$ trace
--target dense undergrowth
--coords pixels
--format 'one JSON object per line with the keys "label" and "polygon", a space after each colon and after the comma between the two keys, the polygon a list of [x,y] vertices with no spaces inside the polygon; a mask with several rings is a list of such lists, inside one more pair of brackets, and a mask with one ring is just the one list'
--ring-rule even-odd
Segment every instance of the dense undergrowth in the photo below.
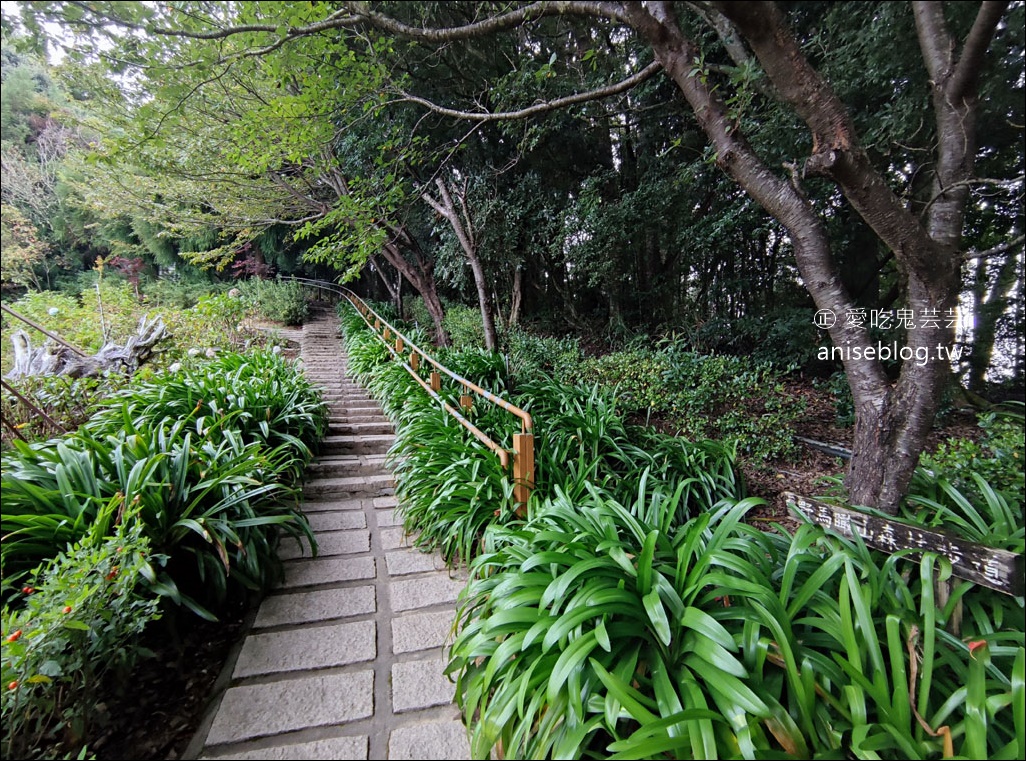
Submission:
{"label": "dense undergrowth", "polygon": [[[951,577],[948,562],[929,553],[918,559],[883,555],[810,526],[765,532],[743,521],[759,500],[748,498],[734,468],[735,447],[706,440],[690,442],[628,424],[623,408],[664,402],[643,395],[628,399],[592,374],[607,365],[551,377],[580,361],[570,349],[520,334],[506,358],[475,349],[442,353],[448,367],[532,412],[536,425],[537,486],[524,512],[513,503],[513,486],[494,455],[457,425],[390,356],[354,310],[342,311],[351,367],[380,399],[398,427],[393,455],[405,525],[423,548],[439,548],[450,561],[470,561],[470,580],[463,594],[449,668],[477,758],[767,758],[1018,758],[1026,748],[1026,655],[1022,601]],[[943,450],[925,463],[907,515],[931,524],[956,525],[977,515],[993,541],[1022,550],[1021,478],[955,471]],[[477,403],[468,417],[497,441],[508,443],[516,427],[509,416]],[[1020,447],[1006,430],[991,439],[995,446]],[[932,512],[926,511],[929,488],[939,489]],[[629,364],[610,361],[610,380]],[[454,405],[460,388],[447,388],[442,394]],[[939,599],[935,586],[948,584],[950,595]]]}
{"label": "dense undergrowth", "polygon": [[31,443],[16,441],[2,462],[3,666],[4,757],[26,758],[61,747],[71,753],[88,740],[94,699],[106,676],[123,675],[139,654],[138,632],[170,604],[179,604],[210,620],[232,599],[278,582],[282,571],[276,550],[281,533],[314,539],[298,504],[303,471],[325,430],[327,414],[316,389],[291,362],[268,350],[240,355],[231,351],[158,376],[138,377],[110,396],[79,429],[61,438]]}

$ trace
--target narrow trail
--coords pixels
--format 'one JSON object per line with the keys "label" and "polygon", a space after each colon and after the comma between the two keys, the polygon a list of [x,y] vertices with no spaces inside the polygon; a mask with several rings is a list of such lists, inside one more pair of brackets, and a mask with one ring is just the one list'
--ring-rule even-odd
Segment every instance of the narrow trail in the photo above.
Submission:
{"label": "narrow trail", "polygon": [[281,548],[286,568],[284,584],[263,600],[248,635],[220,681],[228,687],[184,756],[212,759],[469,759],[466,733],[453,702],[454,686],[443,673],[457,595],[464,583],[452,576],[439,556],[409,548],[396,512],[393,477],[384,464],[386,453],[395,436],[375,400],[349,379],[335,315],[324,311],[301,331],[301,353],[308,377],[321,386],[331,409],[330,428],[304,488],[304,508],[320,546],[318,555],[291,539]]}

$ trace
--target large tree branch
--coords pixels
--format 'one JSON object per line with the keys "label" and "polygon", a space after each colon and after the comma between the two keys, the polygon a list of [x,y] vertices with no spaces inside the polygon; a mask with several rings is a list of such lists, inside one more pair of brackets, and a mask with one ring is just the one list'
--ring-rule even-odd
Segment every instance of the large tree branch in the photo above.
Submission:
{"label": "large tree branch", "polygon": [[[79,2],[70,3],[83,10],[84,18],[94,17],[126,29],[158,35],[203,40],[218,40],[241,34],[267,33],[277,35],[277,39],[270,44],[276,47],[286,41],[339,28],[349,28],[364,23],[386,32],[410,39],[432,42],[446,42],[484,36],[509,29],[539,18],[555,16],[585,16],[603,18],[626,23],[626,16],[620,3],[610,2],[591,2],[583,0],[557,0],[536,2],[465,25],[450,27],[432,28],[409,25],[393,17],[371,9],[368,2],[347,2],[322,20],[288,28],[283,34],[279,23],[232,25],[208,31],[197,31],[173,28],[152,23],[133,23],[124,18],[98,10],[93,3]],[[90,28],[101,26],[85,20],[82,24]]]}
{"label": "large tree branch", "polygon": [[[730,116],[726,105],[700,74],[698,67],[699,51],[696,45],[681,33],[671,2],[628,2],[626,6],[634,28],[651,43],[658,59],[690,104],[698,122],[716,149],[717,164],[727,173],[758,203],[784,225],[789,234],[801,275],[818,308],[843,317],[856,306],[845,288],[831,253],[830,243],[823,225],[811,205],[790,182],[778,176],[760,159]],[[889,385],[881,364],[846,361],[845,366],[853,383],[857,404],[870,404],[873,396],[882,393]],[[845,319],[839,319],[828,329],[836,346],[868,345],[869,337],[865,329]]]}
{"label": "large tree branch", "polygon": [[967,36],[955,70],[947,88],[949,97],[956,99],[974,96],[986,53],[995,34],[999,23],[1009,4],[1008,0],[986,0],[981,6],[972,28]]}
{"label": "large tree branch", "polygon": [[808,125],[813,135],[812,155],[806,164],[806,172],[826,175],[834,180],[856,210],[906,267],[924,277],[924,283],[938,294],[947,291],[951,279],[957,277],[957,258],[952,250],[944,252],[873,166],[859,142],[853,121],[848,110],[823,77],[811,66],[791,33],[781,11],[774,3],[746,2],[713,2],[714,6],[736,24],[783,98]]}
{"label": "large tree branch", "polygon": [[479,112],[451,109],[441,106],[421,97],[403,91],[402,101],[417,103],[438,114],[457,119],[485,122],[523,119],[569,106],[604,98],[624,92],[647,80],[663,68],[661,63],[655,61],[643,69],[615,84],[535,104],[519,110],[502,112]]}
{"label": "large tree branch", "polygon": [[973,97],[986,53],[1008,4],[1007,0],[986,0],[981,5],[973,25],[965,40],[961,54],[956,59],[955,42],[950,32],[944,15],[943,4],[935,2],[924,2],[920,0],[912,4],[919,42],[927,69],[936,86],[942,88],[951,102],[956,102],[964,98]]}
{"label": "large tree branch", "polygon": [[496,16],[492,16],[473,23],[455,27],[433,28],[411,26],[385,14],[370,10],[365,3],[349,3],[350,9],[355,17],[362,20],[378,29],[406,38],[429,42],[447,42],[484,36],[515,27],[527,22],[550,16],[584,16],[609,19],[627,24],[627,18],[621,3],[558,0],[549,2],[536,2]]}

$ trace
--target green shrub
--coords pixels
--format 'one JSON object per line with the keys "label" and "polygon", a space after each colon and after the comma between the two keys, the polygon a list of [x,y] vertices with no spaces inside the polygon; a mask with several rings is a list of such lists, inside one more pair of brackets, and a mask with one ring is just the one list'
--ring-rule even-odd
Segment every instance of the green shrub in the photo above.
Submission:
{"label": "green shrub", "polygon": [[1026,529],[1024,525],[1024,451],[1026,443],[1020,404],[981,415],[978,421],[984,432],[979,441],[957,438],[942,442],[933,453],[922,455],[902,507],[903,518],[925,526],[947,528],[972,541],[1020,553],[1026,548]]}
{"label": "green shrub", "polygon": [[504,356],[496,352],[491,352],[479,347],[466,347],[462,349],[444,349],[436,351],[435,355],[439,362],[457,374],[495,394],[502,394],[510,386]]}
{"label": "green shrub", "polygon": [[558,378],[570,378],[583,358],[578,340],[569,337],[561,338],[536,336],[520,327],[514,326],[503,333],[503,342],[507,351],[507,362],[510,375],[515,383],[527,382],[541,374],[549,375]]}
{"label": "green shrub", "polygon": [[484,348],[484,332],[480,309],[476,307],[472,307],[454,303],[446,305],[445,315],[443,319],[443,325],[449,334],[454,348]]}
{"label": "green shrub", "polygon": [[[392,452],[406,529],[426,548],[440,548],[448,560],[466,560],[476,553],[477,543],[489,524],[517,521],[510,475],[499,466],[499,458],[473,437],[427,395],[400,365],[390,361],[387,351],[354,310],[343,309],[343,321],[350,369],[366,384],[395,423],[397,436]],[[534,503],[554,495],[559,490],[576,495],[594,481],[627,498],[636,492],[642,478],[671,490],[684,483],[679,501],[685,516],[707,509],[721,498],[739,498],[744,488],[735,470],[733,449],[708,441],[692,443],[627,425],[611,392],[562,384],[543,375],[523,384],[509,400],[534,416],[536,442]],[[508,383],[501,355],[470,348],[441,352],[440,359],[453,370],[496,394],[505,394]],[[483,401],[476,401],[465,417],[494,441],[507,448],[521,424],[518,418]],[[455,407],[462,387],[443,377],[441,396]]]}
{"label": "green shrub", "polygon": [[[116,373],[101,377],[73,378],[66,376],[34,376],[17,379],[17,391],[45,413],[65,431],[73,430],[83,423],[108,396],[129,382],[129,377]],[[49,438],[61,433],[37,415],[21,400],[4,390],[0,394],[0,408],[6,420],[13,421],[22,437],[29,441]]]}
{"label": "green shrub", "polygon": [[403,301],[403,311],[407,321],[418,327],[427,331],[433,332],[434,322],[424,303],[423,298],[419,296],[408,296]]}
{"label": "green shrub", "polygon": [[160,278],[146,283],[143,287],[144,298],[152,307],[167,307],[180,310],[193,308],[202,297],[211,295],[215,291],[225,290],[225,286],[216,285],[205,279],[197,280]]}
{"label": "green shrub", "polygon": [[1026,692],[1026,662],[1019,602],[964,584],[956,591],[974,612],[965,632],[976,651],[944,630],[954,603],[941,610],[935,603],[932,586],[939,573],[934,556],[923,557],[918,573],[902,574],[898,561],[826,535],[808,524],[793,534],[765,533],[740,521],[755,501],[727,502],[682,523],[676,492],[642,489],[626,504],[593,486],[577,500],[561,494],[538,508],[525,527],[491,530],[462,597],[448,671],[457,681],[456,699],[468,720],[474,758],[487,758],[497,752],[512,758],[643,758],[794,757],[923,758],[941,756],[945,740],[914,717],[913,706],[929,727],[948,727],[955,752],[966,757],[1017,756],[1023,743],[1022,702]]}
{"label": "green shrub", "polygon": [[692,439],[712,438],[736,442],[737,450],[753,462],[786,458],[795,454],[794,424],[805,405],[786,391],[780,373],[771,366],[729,356],[706,356],[683,350],[673,342],[659,349],[637,348],[582,361],[568,376],[573,381],[586,384],[596,383],[617,395],[618,401],[625,413],[642,416],[647,420],[652,415],[661,416],[677,427],[680,435]]}
{"label": "green shrub", "polygon": [[56,744],[69,754],[77,751],[96,709],[95,698],[105,678],[126,676],[134,661],[142,654],[137,640],[147,623],[159,617],[156,597],[140,595],[140,583],[154,576],[149,545],[133,512],[128,510],[109,537],[93,531],[39,569],[23,586],[18,607],[3,609],[2,701],[4,730],[3,751],[6,758],[36,758],[40,748]]}
{"label": "green shrub", "polygon": [[[12,305],[11,308],[74,345],[89,353],[97,352],[108,340],[122,343],[128,335],[134,334],[142,310],[131,286],[119,280],[102,280],[98,292],[95,286],[83,291],[80,297],[49,291],[28,293]],[[9,351],[11,334],[18,330],[26,331],[35,347],[49,340],[45,335],[5,313],[2,317],[3,330],[0,336],[3,346],[2,373],[7,374],[13,366],[13,353]]]}
{"label": "green shrub", "polygon": [[170,557],[165,578],[157,589],[202,615],[212,617],[206,606],[223,602],[232,584],[263,590],[278,580],[281,570],[276,551],[279,531],[312,539],[308,525],[296,506],[298,483],[326,426],[326,412],[313,387],[279,356],[258,353],[247,357],[225,354],[202,368],[138,383],[120,393],[74,435],[32,446],[18,442],[3,462],[3,570],[6,584],[16,583],[27,570],[98,527],[104,519],[103,507],[115,497],[134,507],[154,550]]}
{"label": "green shrub", "polygon": [[1011,503],[1021,505],[1026,499],[1026,477],[1024,473],[1024,459],[1026,455],[1026,431],[1023,426],[1022,403],[979,415],[979,427],[984,431],[978,442],[963,438],[956,438],[940,443],[935,452],[923,456],[922,465],[936,474],[949,475],[960,488],[972,487],[969,474],[974,473],[986,480],[991,488],[1005,495]]}
{"label": "green shrub", "polygon": [[308,317],[309,310],[304,287],[296,281],[251,279],[239,282],[238,287],[242,294],[242,302],[251,304],[257,315],[263,319],[288,325],[301,325]]}

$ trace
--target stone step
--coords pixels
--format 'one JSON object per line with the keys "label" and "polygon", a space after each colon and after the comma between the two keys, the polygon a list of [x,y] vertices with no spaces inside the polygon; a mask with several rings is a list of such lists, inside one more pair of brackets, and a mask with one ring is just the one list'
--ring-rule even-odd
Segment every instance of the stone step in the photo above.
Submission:
{"label": "stone step", "polygon": [[371,496],[384,496],[394,490],[395,484],[394,477],[386,471],[382,470],[375,474],[364,474],[356,476],[326,477],[314,479],[306,482],[303,489],[304,498],[311,499],[338,499]]}
{"label": "stone step", "polygon": [[328,455],[319,457],[307,467],[307,472],[313,477],[336,476],[353,476],[367,474],[379,473],[385,468],[386,454],[346,454],[342,455]]}
{"label": "stone step", "polygon": [[363,421],[357,422],[350,420],[347,415],[345,422],[331,423],[328,430],[328,435],[355,435],[378,434],[389,434],[393,432],[392,424],[386,420],[378,421]]}
{"label": "stone step", "polygon": [[322,455],[339,454],[385,454],[394,441],[396,436],[389,434],[373,434],[371,435],[349,435],[327,436],[322,442],[320,449]]}
{"label": "stone step", "polygon": [[322,397],[325,401],[332,402],[360,403],[367,404],[375,404],[373,397],[365,392],[356,393],[342,392],[327,388],[322,391]]}
{"label": "stone step", "polygon": [[350,423],[354,424],[363,423],[390,423],[389,419],[381,413],[375,414],[350,414],[346,409],[329,407],[329,411],[332,422],[337,421],[340,423]]}

